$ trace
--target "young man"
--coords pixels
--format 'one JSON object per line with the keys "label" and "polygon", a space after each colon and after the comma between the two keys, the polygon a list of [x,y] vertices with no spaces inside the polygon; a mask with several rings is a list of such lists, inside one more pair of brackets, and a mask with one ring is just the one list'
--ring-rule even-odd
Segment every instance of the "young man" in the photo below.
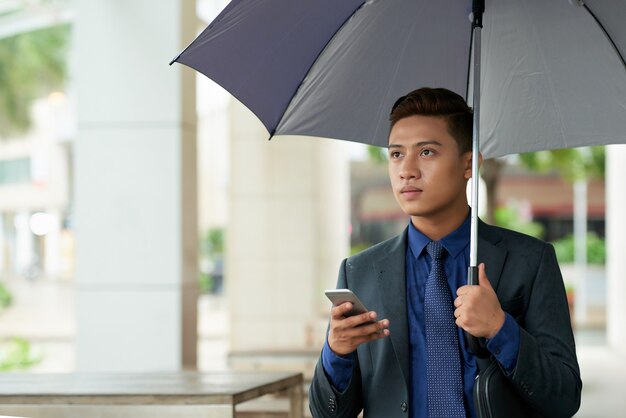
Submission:
{"label": "young man", "polygon": [[401,208],[412,219],[402,234],[343,261],[340,269],[337,288],[351,288],[371,312],[345,318],[351,307],[348,302],[332,309],[328,335],[310,387],[310,406],[314,417],[356,417],[362,409],[366,417],[475,417],[472,391],[478,370],[476,358],[467,346],[463,331],[485,339],[487,350],[535,416],[556,417],[572,416],[579,409],[581,384],[564,287],[553,247],[537,239],[480,222],[478,232],[479,286],[466,286],[469,261],[470,221],[465,185],[471,176],[472,113],[463,98],[448,90],[421,88],[399,99],[392,110],[389,140],[389,174],[394,194]]}

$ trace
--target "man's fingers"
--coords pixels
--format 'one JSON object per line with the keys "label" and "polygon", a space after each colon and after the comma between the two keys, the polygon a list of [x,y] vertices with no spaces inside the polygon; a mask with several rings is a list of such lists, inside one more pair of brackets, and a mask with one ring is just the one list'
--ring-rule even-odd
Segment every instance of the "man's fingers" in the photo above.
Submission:
{"label": "man's fingers", "polygon": [[341,330],[341,333],[344,337],[352,339],[359,339],[370,335],[383,333],[387,329],[389,325],[389,321],[386,319],[377,322],[349,328],[345,328]]}
{"label": "man's fingers", "polygon": [[389,321],[385,319],[380,321],[370,324],[358,326],[352,329],[353,335],[358,336],[363,336],[372,334],[376,334],[380,333],[389,326]]}
{"label": "man's fingers", "polygon": [[484,263],[480,263],[478,267],[479,271],[479,285],[489,289],[493,289],[487,277],[485,270],[485,265]]}
{"label": "man's fingers", "polygon": [[389,337],[389,330],[385,328],[379,332],[374,333],[367,336],[366,337],[368,341],[371,341],[387,337],[388,335]]}
{"label": "man's fingers", "polygon": [[457,292],[457,296],[461,296],[467,293],[470,289],[468,285],[465,285],[458,288],[456,294]]}
{"label": "man's fingers", "polygon": [[[386,337],[389,335],[389,321],[386,319],[369,324],[353,327],[345,327],[345,323],[349,320],[346,319],[342,321],[341,326],[334,328],[332,326],[329,336],[329,345],[334,352],[340,354],[346,354],[355,350],[360,344]],[[354,319],[353,317],[349,319]]]}
{"label": "man's fingers", "polygon": [[332,308],[331,311],[331,318],[337,320],[343,319],[343,318],[352,308],[352,303],[350,302],[346,302]]}
{"label": "man's fingers", "polygon": [[354,341],[357,346],[363,343],[364,343],[380,339],[389,336],[389,330],[385,329],[380,332],[377,332],[358,337],[355,337],[353,341]]}
{"label": "man's fingers", "polygon": [[344,323],[345,328],[351,328],[356,327],[363,324],[376,321],[377,315],[375,311],[371,311],[365,313],[353,316],[346,319]]}

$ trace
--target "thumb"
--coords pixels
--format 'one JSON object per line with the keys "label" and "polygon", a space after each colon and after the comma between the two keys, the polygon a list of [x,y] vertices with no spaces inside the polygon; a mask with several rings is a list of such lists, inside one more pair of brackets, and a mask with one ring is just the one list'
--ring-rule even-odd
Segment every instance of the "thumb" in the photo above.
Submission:
{"label": "thumb", "polygon": [[492,287],[489,281],[485,272],[485,265],[484,263],[480,263],[478,267],[479,269],[479,285],[486,288],[491,289],[492,289]]}

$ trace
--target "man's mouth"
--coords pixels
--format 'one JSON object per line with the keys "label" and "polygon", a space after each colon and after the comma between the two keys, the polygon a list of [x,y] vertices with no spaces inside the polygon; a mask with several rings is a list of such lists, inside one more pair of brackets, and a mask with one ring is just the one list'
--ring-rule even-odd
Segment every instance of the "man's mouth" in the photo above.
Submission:
{"label": "man's mouth", "polygon": [[413,186],[405,186],[400,189],[400,193],[403,194],[409,194],[422,192],[423,190]]}

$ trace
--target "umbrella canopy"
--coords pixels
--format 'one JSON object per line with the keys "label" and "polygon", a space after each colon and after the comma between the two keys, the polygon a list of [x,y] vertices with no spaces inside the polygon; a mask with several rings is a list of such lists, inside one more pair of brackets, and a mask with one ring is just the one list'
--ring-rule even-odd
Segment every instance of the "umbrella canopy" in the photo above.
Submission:
{"label": "umbrella canopy", "polygon": [[[319,0],[315,2],[294,2],[290,0],[234,0],[173,62],[183,63],[206,75],[230,92],[260,118],[270,135],[301,135],[334,138],[382,146],[387,146],[390,107],[398,97],[420,86],[445,87],[467,97],[471,89],[471,0],[390,0]],[[482,38],[481,105],[481,152],[487,157],[538,150],[626,142],[626,24],[626,2],[619,0],[589,0],[582,2],[559,0],[499,0],[486,3]]]}

